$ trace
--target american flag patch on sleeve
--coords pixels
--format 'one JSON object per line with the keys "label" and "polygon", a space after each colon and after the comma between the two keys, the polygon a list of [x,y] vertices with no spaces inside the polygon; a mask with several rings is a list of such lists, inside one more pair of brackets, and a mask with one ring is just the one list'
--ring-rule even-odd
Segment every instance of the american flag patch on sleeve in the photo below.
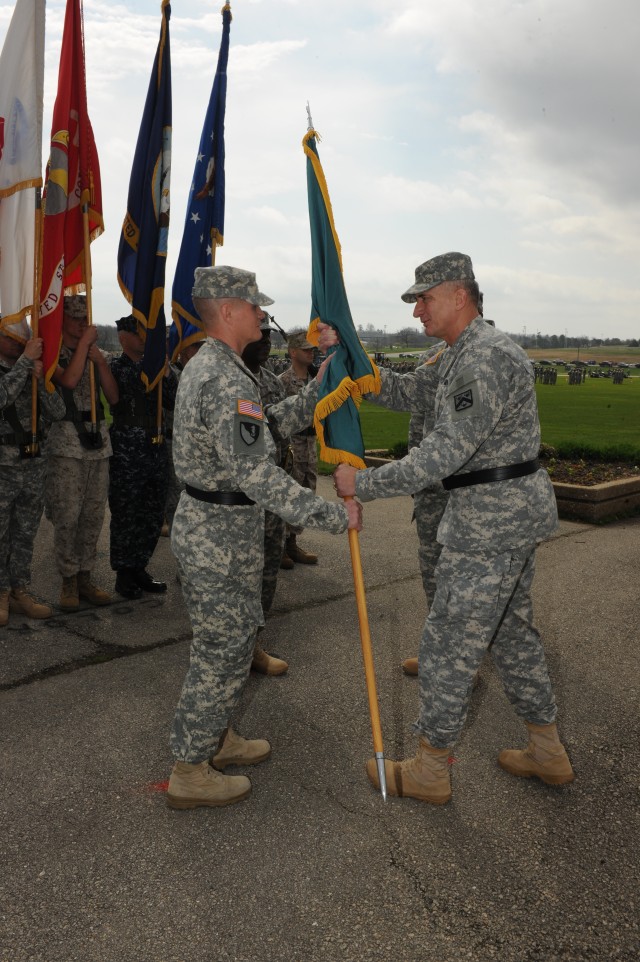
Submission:
{"label": "american flag patch on sleeve", "polygon": [[237,406],[238,404],[238,413],[258,419],[263,419],[263,413],[261,405],[249,400],[242,400],[238,399]]}

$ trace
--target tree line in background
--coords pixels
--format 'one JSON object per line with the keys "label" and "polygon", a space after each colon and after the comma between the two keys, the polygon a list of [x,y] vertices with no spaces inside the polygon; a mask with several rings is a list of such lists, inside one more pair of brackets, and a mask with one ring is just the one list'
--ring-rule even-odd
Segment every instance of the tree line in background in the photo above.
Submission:
{"label": "tree line in background", "polygon": [[[513,340],[526,349],[586,348],[590,347],[615,346],[640,347],[640,339],[573,337],[566,335],[547,335],[539,333],[532,334],[510,334]],[[422,329],[408,327],[393,332],[377,329],[371,324],[357,327],[358,338],[370,349],[383,350],[392,346],[400,346],[423,349],[431,343],[436,343],[436,338],[426,338]],[[120,347],[115,326],[104,324],[97,324],[100,348],[110,352],[120,352]],[[275,330],[272,334],[272,345],[277,351],[285,347],[284,338]]]}
{"label": "tree line in background", "polygon": [[[512,339],[526,349],[553,349],[587,347],[616,346],[640,347],[640,338],[622,339],[616,337],[606,338],[593,338],[585,336],[570,336],[566,334],[544,334],[537,332],[529,334],[525,333],[509,333]],[[361,341],[380,350],[393,345],[401,345],[407,347],[418,347],[425,345],[425,336],[422,328],[407,327],[398,331],[388,332],[384,329],[375,328],[373,324],[359,325],[357,331]],[[427,342],[435,340],[427,338]]]}

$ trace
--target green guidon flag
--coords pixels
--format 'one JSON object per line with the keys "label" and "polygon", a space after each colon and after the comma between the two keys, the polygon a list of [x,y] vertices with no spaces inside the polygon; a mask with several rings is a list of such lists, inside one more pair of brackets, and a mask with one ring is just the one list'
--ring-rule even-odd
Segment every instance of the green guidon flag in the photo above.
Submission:
{"label": "green guidon flag", "polygon": [[312,253],[312,309],[308,337],[312,343],[317,343],[317,324],[322,322],[333,327],[340,337],[340,343],[329,351],[335,353],[320,386],[315,415],[315,425],[320,445],[320,459],[332,464],[347,463],[360,469],[365,467],[363,442],[358,410],[363,394],[380,392],[380,375],[376,366],[367,354],[357,335],[352,319],[344,284],[340,244],[335,227],[329,195],[316,144],[319,135],[311,128],[303,138],[302,145],[307,158],[307,181]]}

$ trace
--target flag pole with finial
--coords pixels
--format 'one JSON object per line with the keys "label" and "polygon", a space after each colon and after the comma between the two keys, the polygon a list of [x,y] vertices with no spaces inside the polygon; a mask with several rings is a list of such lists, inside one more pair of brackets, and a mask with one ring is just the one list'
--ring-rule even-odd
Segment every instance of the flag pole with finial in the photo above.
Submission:
{"label": "flag pole with finial", "polygon": [[[314,128],[308,101],[307,104],[308,131],[302,143],[308,162],[309,211],[312,242],[312,290],[313,308],[311,330],[317,320],[335,327],[338,320],[349,329],[356,343],[354,354],[363,353],[360,363],[370,373],[362,379],[369,391],[375,379],[370,362],[358,340],[348,306],[342,276],[342,268],[339,243],[335,229],[326,183],[315,145],[317,134]],[[360,631],[360,636],[375,756],[381,794],[385,803],[387,799],[386,774],[376,681],[360,551],[359,532],[349,529],[348,534]],[[330,274],[333,288],[333,316],[323,317],[327,282]],[[351,449],[351,456],[346,449],[336,453],[336,463],[349,457],[350,463],[356,463],[361,467],[365,466],[363,459]],[[359,395],[361,386],[357,381],[358,371],[348,371],[349,389]],[[325,375],[327,379],[332,369],[330,365]],[[318,425],[318,408],[314,422]],[[314,271],[317,260],[319,269]]]}

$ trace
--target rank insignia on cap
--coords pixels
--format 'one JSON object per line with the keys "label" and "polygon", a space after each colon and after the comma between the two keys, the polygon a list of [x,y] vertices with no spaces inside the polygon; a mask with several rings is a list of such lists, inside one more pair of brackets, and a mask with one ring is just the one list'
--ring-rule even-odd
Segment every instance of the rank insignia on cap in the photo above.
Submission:
{"label": "rank insignia on cap", "polygon": [[263,413],[261,405],[249,400],[242,400],[238,399],[238,413],[247,416],[262,420],[263,418]]}
{"label": "rank insignia on cap", "polygon": [[454,407],[456,412],[465,410],[473,406],[473,396],[471,390],[466,390],[454,396]]}

